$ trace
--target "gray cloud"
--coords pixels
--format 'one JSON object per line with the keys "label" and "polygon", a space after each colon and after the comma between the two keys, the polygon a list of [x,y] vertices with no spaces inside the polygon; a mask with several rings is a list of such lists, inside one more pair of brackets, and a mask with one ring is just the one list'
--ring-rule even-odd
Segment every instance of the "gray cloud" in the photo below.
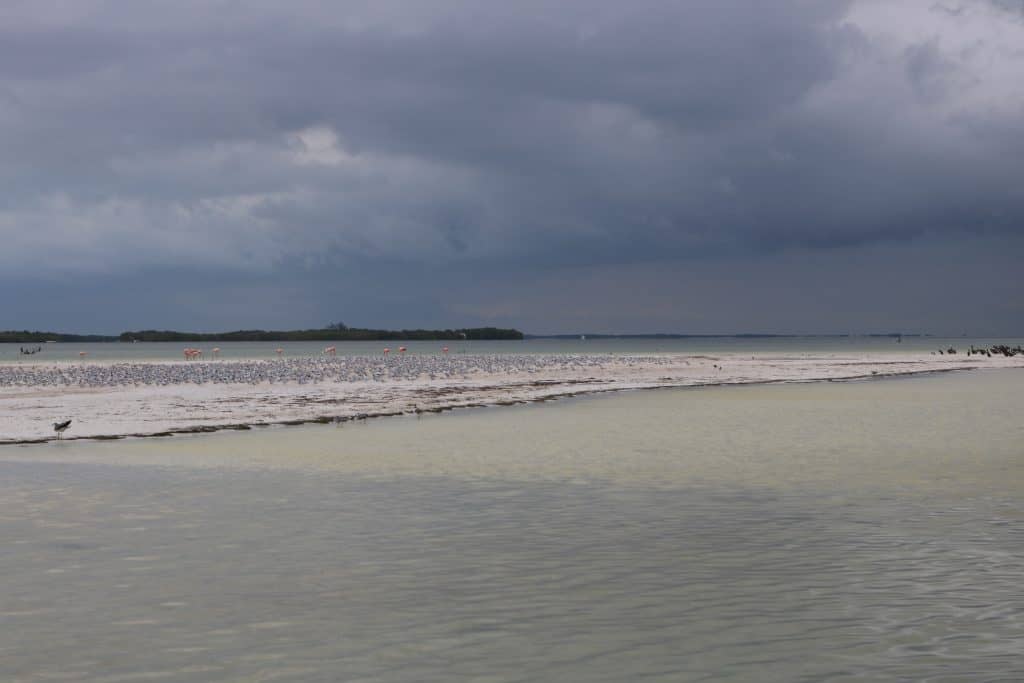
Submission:
{"label": "gray cloud", "polygon": [[[56,326],[54,298],[87,291],[96,302],[121,301],[104,329],[136,326],[139,318],[176,315],[175,293],[200,283],[229,292],[278,292],[273,305],[231,307],[236,325],[314,325],[353,312],[379,325],[447,325],[487,321],[553,330],[567,317],[514,283],[539,282],[574,296],[548,298],[590,313],[590,329],[740,331],[748,318],[693,317],[664,308],[637,317],[631,304],[607,293],[608,311],[583,305],[586,282],[597,273],[623,281],[620,291],[674,291],[679,272],[699,273],[710,282],[724,276],[778,294],[771,309],[791,327],[813,332],[823,306],[782,285],[783,271],[825,278],[855,254],[872,254],[873,268],[932,277],[945,259],[970,254],[961,276],[1012,281],[1005,253],[1019,254],[1024,203],[1019,163],[1024,148],[1024,22],[1015,3],[854,0],[839,2],[607,2],[288,3],[170,3],[7,3],[0,14],[0,281],[25,303],[9,307],[0,326]],[[900,297],[885,299],[848,277],[849,297],[875,301],[879,321],[917,316],[920,306]],[[217,301],[193,297],[192,319],[217,327],[227,321]],[[991,326],[1016,330],[1020,311],[993,306]],[[722,285],[707,300],[725,310],[741,295]],[[934,311],[931,325],[961,327]],[[160,306],[142,305],[141,282]],[[810,266],[820,258],[833,264],[827,272]]]}

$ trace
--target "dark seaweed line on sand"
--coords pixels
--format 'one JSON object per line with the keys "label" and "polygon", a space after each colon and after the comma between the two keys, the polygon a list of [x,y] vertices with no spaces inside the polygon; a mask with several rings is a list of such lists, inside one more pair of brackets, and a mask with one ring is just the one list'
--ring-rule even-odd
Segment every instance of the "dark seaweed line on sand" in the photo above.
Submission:
{"label": "dark seaweed line on sand", "polygon": [[[415,414],[440,413],[462,409],[494,407],[541,403],[583,396],[620,392],[668,389],[699,389],[713,387],[782,384],[803,384],[827,382],[848,382],[941,374],[981,369],[976,367],[960,367],[865,374],[839,378],[823,378],[727,381],[698,384],[664,383],[660,385],[643,387],[600,387],[556,393],[530,399],[508,399],[489,402],[471,401],[466,403],[426,408],[417,408],[411,411],[386,411],[340,416],[325,416],[277,421],[246,423],[229,423],[218,425],[200,425],[155,432],[65,437],[60,441],[111,441],[132,438],[160,438],[180,435],[212,433],[222,431],[244,431],[275,426],[298,426],[314,424],[340,424],[378,418],[394,417]],[[56,436],[34,439],[0,439],[0,446],[8,446],[42,444],[57,441]],[[577,384],[585,382],[578,380],[571,380],[557,384]],[[554,381],[541,381],[536,384],[542,386]]]}

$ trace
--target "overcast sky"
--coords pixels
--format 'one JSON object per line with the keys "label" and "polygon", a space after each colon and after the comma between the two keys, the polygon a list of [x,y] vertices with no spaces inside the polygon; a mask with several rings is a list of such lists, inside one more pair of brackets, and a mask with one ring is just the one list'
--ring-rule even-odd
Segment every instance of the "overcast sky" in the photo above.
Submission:
{"label": "overcast sky", "polygon": [[608,0],[222,1],[4,0],[0,16],[0,327],[104,333],[153,327],[196,330],[318,327],[332,321],[375,327],[511,326],[530,332],[813,333],[899,331],[945,334],[1024,334],[1024,3],[1020,0],[650,0]]}

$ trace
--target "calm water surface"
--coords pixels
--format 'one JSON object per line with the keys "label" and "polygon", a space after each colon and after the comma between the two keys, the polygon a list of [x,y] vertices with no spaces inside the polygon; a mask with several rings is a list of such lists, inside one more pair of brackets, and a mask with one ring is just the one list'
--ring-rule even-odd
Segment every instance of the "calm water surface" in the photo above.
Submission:
{"label": "calm water surface", "polygon": [[0,449],[0,681],[184,681],[822,681],[1017,681],[1024,678],[1024,372],[975,373],[874,382],[652,391],[547,404],[371,421],[342,427],[307,427],[116,443],[70,443]]}
{"label": "calm water surface", "polygon": [[[84,359],[90,362],[131,362],[181,359],[184,346],[198,346],[204,351],[206,360],[210,360],[214,346],[220,348],[221,359],[268,359],[277,357],[276,349],[280,348],[284,357],[319,356],[328,344],[336,346],[338,355],[379,355],[387,346],[393,350],[405,345],[410,353],[438,354],[445,345],[451,353],[487,354],[496,353],[633,353],[637,354],[678,353],[704,354],[727,353],[879,353],[924,352],[954,347],[964,351],[972,344],[980,348],[1002,343],[1014,346],[1024,343],[1024,339],[906,337],[899,344],[893,337],[794,337],[760,338],[726,337],[672,339],[532,339],[517,341],[347,342],[228,342],[193,344],[175,342],[131,343],[97,343],[87,344],[63,343],[31,345],[0,343],[0,363],[81,362],[80,352],[85,352]],[[22,356],[18,349],[42,347],[38,354]]]}

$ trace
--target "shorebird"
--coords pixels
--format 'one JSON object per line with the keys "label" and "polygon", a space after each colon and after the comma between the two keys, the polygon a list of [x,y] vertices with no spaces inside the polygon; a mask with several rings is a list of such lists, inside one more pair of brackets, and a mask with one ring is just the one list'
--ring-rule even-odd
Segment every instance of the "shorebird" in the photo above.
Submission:
{"label": "shorebird", "polygon": [[57,438],[60,439],[62,438],[62,433],[69,428],[73,420],[69,419],[63,422],[57,422],[53,423],[53,429],[57,434]]}

